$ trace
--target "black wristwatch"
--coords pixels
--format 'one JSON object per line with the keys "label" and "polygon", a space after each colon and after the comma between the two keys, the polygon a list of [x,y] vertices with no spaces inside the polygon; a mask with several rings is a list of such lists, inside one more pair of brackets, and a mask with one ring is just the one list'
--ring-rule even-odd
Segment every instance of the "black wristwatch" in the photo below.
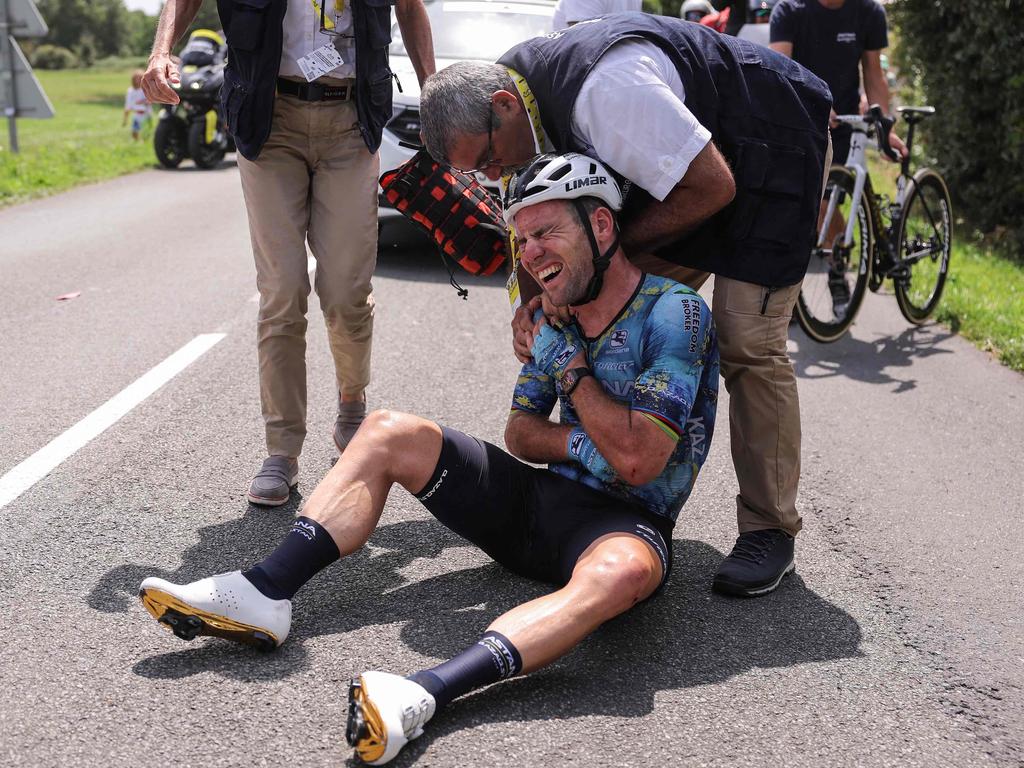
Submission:
{"label": "black wristwatch", "polygon": [[583,378],[589,377],[594,375],[590,368],[583,366],[579,366],[565,371],[562,376],[559,383],[563,394],[567,397],[571,395]]}

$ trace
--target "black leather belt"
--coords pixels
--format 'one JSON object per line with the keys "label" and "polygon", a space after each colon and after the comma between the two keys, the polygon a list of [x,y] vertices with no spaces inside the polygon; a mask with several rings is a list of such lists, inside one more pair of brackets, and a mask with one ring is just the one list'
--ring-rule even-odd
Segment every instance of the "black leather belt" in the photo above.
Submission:
{"label": "black leather belt", "polygon": [[355,90],[354,85],[329,85],[315,82],[307,83],[302,83],[278,77],[277,84],[277,92],[297,97],[301,100],[313,102],[318,101],[347,101],[354,98]]}

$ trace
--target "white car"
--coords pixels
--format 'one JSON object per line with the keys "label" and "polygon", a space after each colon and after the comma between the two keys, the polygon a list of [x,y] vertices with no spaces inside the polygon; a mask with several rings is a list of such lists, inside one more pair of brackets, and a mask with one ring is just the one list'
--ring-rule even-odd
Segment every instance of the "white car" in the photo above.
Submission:
{"label": "white car", "polygon": [[[424,0],[430,21],[435,52],[436,66],[439,70],[459,60],[475,60],[493,62],[513,46],[525,40],[550,33],[555,6],[554,0]],[[419,85],[414,69],[405,49],[397,22],[392,27],[393,41],[390,48],[390,65],[402,87],[400,92],[396,83],[393,99],[394,116],[384,130],[380,150],[381,173],[399,166],[414,154],[414,150],[400,145],[400,141],[419,145]],[[381,196],[378,219],[382,225],[405,219],[402,214],[388,206]],[[497,189],[497,184],[479,174],[478,179],[493,191]]]}

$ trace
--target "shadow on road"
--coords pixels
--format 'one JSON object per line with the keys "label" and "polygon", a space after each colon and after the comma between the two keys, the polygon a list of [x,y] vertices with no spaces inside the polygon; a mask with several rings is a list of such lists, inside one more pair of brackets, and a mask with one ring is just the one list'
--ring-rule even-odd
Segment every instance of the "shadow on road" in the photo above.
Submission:
{"label": "shadow on road", "polygon": [[186,583],[202,577],[236,568],[258,560],[273,548],[290,527],[302,500],[302,495],[294,489],[287,503],[272,509],[263,508],[248,504],[243,516],[220,524],[203,527],[198,530],[199,541],[181,554],[182,565],[173,571],[167,571],[152,565],[126,564],[118,566],[104,574],[89,594],[87,602],[91,608],[104,612],[126,612],[130,604],[136,603],[139,582],[147,576],[157,576],[179,583]]}
{"label": "shadow on road", "polygon": [[[412,743],[396,761],[396,765],[413,765],[434,739],[482,723],[569,719],[584,716],[641,717],[652,713],[657,692],[722,682],[757,668],[781,667],[859,656],[860,627],[848,613],[814,593],[799,576],[790,576],[774,594],[753,601],[718,597],[709,590],[711,576],[724,556],[702,542],[674,540],[675,569],[667,590],[660,596],[605,625],[566,658],[532,675],[497,685],[453,703],[432,722],[421,739]],[[448,654],[459,651],[446,638],[453,634],[478,635],[490,619],[505,608],[541,593],[513,581],[497,601],[489,600],[485,609],[441,614],[428,624],[412,621],[402,630],[403,641],[420,652],[437,655],[439,646],[449,646]],[[466,603],[488,594],[502,582],[498,565],[493,573],[481,568]]]}
{"label": "shadow on road", "polygon": [[955,334],[941,326],[931,324],[923,327],[912,327],[896,336],[881,336],[872,341],[867,341],[848,335],[831,344],[819,344],[810,339],[795,325],[791,327],[790,338],[797,343],[798,349],[790,355],[799,378],[818,379],[839,376],[871,384],[892,385],[896,394],[914,389],[917,385],[917,379],[897,375],[892,369],[909,368],[916,359],[941,354],[951,354],[952,350],[938,346]]}
{"label": "shadow on road", "polygon": [[[858,656],[861,632],[854,618],[810,590],[799,576],[789,577],[774,594],[753,601],[713,596],[708,583],[723,554],[702,542],[675,540],[675,571],[665,593],[606,625],[568,657],[537,674],[495,686],[456,703],[436,719],[424,741],[482,722],[572,718],[587,715],[640,716],[652,712],[656,692],[720,682],[755,668],[779,667]],[[400,637],[407,647],[431,658],[449,658],[476,640],[494,616],[548,591],[550,587],[518,577],[493,563],[412,581],[400,572],[418,559],[444,557],[446,549],[467,544],[433,520],[412,520],[380,526],[365,549],[318,575],[297,598],[290,639],[276,653],[263,655],[214,639],[201,639],[179,651],[147,657],[134,666],[135,673],[148,678],[173,679],[209,672],[244,681],[279,680],[308,668],[304,639],[348,633],[383,623],[404,622]],[[275,542],[292,521],[288,510],[270,515],[251,507],[242,518],[201,529],[199,542],[182,553],[182,566],[171,573],[136,564],[125,564],[108,572],[90,593],[89,606],[101,611],[126,612],[143,577],[156,574],[180,583],[257,561],[266,548],[246,546],[254,542]],[[426,745],[416,742],[401,759],[413,762]]]}

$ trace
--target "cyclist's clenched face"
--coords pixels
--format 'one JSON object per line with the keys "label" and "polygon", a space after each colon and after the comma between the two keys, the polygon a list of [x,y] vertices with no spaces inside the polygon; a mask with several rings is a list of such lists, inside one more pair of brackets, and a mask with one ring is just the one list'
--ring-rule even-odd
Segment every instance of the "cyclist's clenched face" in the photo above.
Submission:
{"label": "cyclist's clenched face", "polygon": [[592,250],[577,215],[571,204],[561,201],[550,201],[523,208],[516,214],[514,223],[523,265],[557,307],[576,304],[586,297],[588,284],[594,274]]}

